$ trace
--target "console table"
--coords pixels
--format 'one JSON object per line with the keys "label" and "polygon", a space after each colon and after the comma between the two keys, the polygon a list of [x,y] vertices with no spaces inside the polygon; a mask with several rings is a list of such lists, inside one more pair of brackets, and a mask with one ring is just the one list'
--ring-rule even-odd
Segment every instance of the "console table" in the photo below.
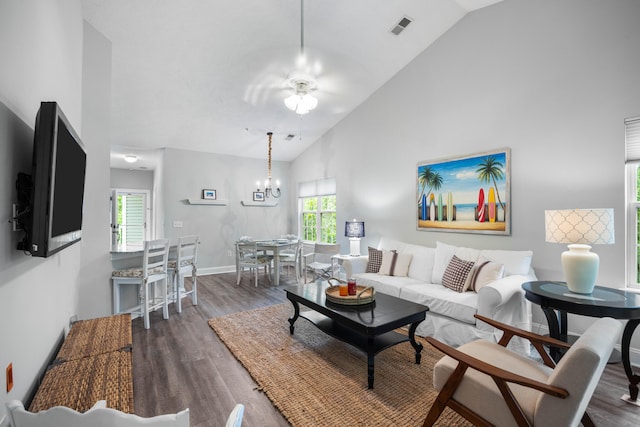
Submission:
{"label": "console table", "polygon": [[[640,294],[600,286],[596,286],[590,295],[574,293],[568,290],[565,282],[544,281],[524,282],[523,286],[526,299],[536,304],[540,305],[547,319],[551,337],[567,342],[567,313],[595,317],[610,317],[618,319],[629,319],[623,333],[621,346],[622,360],[626,374],[629,380],[629,395],[624,395],[622,399],[639,406],[638,396],[640,375],[634,374],[630,361],[629,351],[632,336],[636,328],[640,323]],[[562,356],[557,348],[551,348],[551,356],[557,361]]]}

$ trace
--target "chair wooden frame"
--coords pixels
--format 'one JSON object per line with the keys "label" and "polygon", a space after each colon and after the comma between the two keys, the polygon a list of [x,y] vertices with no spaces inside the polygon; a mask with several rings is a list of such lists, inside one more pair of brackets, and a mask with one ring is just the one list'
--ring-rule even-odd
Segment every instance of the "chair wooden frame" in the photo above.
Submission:
{"label": "chair wooden frame", "polygon": [[[196,235],[184,236],[179,238],[177,246],[177,259],[169,261],[168,273],[171,278],[170,282],[172,287],[171,292],[172,298],[176,305],[176,309],[178,313],[182,313],[182,308],[181,299],[191,294],[192,305],[197,305],[197,251],[199,243],[197,234]],[[184,279],[187,274],[191,274],[192,280],[192,287],[190,291],[185,291],[184,284]]]}
{"label": "chair wooden frame", "polygon": [[[431,337],[426,337],[427,342],[448,356],[458,361],[458,365],[445,384],[437,397],[425,419],[423,426],[432,426],[437,420],[445,408],[449,407],[475,425],[488,427],[493,425],[480,415],[454,399],[453,395],[461,382],[467,369],[471,368],[481,372],[491,377],[497,386],[518,426],[532,426],[507,384],[512,383],[531,388],[561,399],[568,397],[568,390],[537,381],[500,368],[473,357],[455,349]],[[503,335],[497,345],[506,347],[511,339],[516,336],[529,340],[534,347],[539,353],[545,365],[551,368],[555,368],[556,364],[544,348],[545,344],[567,350],[571,346],[565,342],[510,326],[479,315],[474,316],[480,320],[503,331]],[[595,424],[585,411],[582,418],[582,426],[595,427]]]}
{"label": "chair wooden frame", "polygon": [[265,273],[268,273],[268,280],[271,281],[271,265],[273,257],[274,256],[262,253],[257,248],[257,242],[236,242],[237,278],[237,284],[239,286],[243,270],[247,268],[254,270],[255,276],[255,286],[258,287],[258,269],[265,266]]}
{"label": "chair wooden frame", "polygon": [[279,257],[279,263],[280,267],[288,267],[292,266],[295,268],[296,280],[298,283],[301,279],[302,275],[302,264],[303,242],[299,241],[294,247],[294,252],[280,252]]}

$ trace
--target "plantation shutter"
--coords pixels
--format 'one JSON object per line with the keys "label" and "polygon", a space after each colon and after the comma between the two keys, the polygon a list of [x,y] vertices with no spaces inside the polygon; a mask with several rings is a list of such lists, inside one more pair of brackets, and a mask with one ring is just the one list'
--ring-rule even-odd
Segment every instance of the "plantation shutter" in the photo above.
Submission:
{"label": "plantation shutter", "polygon": [[140,243],[144,241],[145,215],[145,197],[141,194],[131,194],[127,195],[123,195],[122,198],[124,216],[122,225],[124,229],[125,242],[129,244],[136,243]]}
{"label": "plantation shutter", "polygon": [[625,133],[626,155],[626,162],[636,161],[640,160],[640,117],[634,117],[636,118],[625,119]]}

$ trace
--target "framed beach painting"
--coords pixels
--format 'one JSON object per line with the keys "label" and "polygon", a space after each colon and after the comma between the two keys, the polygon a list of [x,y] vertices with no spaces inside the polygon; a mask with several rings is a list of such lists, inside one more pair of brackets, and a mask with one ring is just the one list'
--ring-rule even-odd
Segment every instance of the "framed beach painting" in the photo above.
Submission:
{"label": "framed beach painting", "polygon": [[418,162],[416,172],[416,205],[417,229],[424,231],[440,231],[502,235],[510,235],[511,230],[510,217],[510,149],[506,148],[497,150],[435,161]]}

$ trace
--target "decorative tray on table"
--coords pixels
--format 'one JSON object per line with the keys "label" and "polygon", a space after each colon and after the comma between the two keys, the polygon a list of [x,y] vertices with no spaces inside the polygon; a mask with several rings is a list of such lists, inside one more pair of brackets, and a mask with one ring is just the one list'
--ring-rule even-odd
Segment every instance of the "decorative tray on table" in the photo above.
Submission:
{"label": "decorative tray on table", "polygon": [[[340,284],[341,283],[345,284],[336,278],[330,278],[328,281],[330,285],[325,291],[327,301],[338,304],[354,306],[357,305],[366,305],[375,301],[375,289],[372,287],[368,287],[360,285],[356,285],[356,295],[351,295],[341,296],[339,292]],[[331,282],[339,282],[335,286]]]}

